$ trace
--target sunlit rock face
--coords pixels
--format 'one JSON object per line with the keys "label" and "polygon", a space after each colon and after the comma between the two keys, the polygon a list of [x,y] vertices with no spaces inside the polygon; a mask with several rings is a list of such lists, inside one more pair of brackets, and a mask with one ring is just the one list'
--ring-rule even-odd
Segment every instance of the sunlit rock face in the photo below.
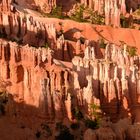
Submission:
{"label": "sunlit rock face", "polygon": [[73,0],[68,0],[67,3],[63,0],[51,0],[53,1],[45,0],[40,1],[38,0],[13,0],[11,1],[21,6],[26,6],[30,8],[32,8],[36,10],[41,10],[45,12],[50,12],[53,7],[56,6],[63,6],[63,9],[67,9],[67,10],[69,9],[70,10],[69,6],[70,7],[72,8],[72,4],[73,5],[78,2],[79,2],[84,5],[90,7],[88,8],[93,8],[93,10],[100,12],[98,13],[103,13],[104,11],[105,9],[106,11],[105,5],[108,5],[108,8],[112,9],[113,12],[115,9],[115,5],[117,6],[120,11],[124,14],[126,10],[126,7],[129,12],[131,8],[135,10],[136,8],[137,10],[139,3],[140,5],[140,1],[138,0],[114,0],[116,1],[112,0],[83,0],[79,1]]}
{"label": "sunlit rock face", "polygon": [[[81,128],[83,122],[80,122],[81,137],[85,140],[92,140],[93,138],[99,140],[126,140],[139,139],[140,105],[140,63],[139,48],[137,54],[134,54],[128,51],[128,45],[139,47],[139,42],[140,32],[135,30],[125,29],[119,28],[120,24],[120,15],[126,13],[126,3],[124,0],[116,1],[111,0],[81,1],[84,5],[89,7],[101,14],[105,13],[105,21],[106,25],[113,25],[113,27],[107,26],[96,26],[85,23],[78,23],[73,21],[56,19],[52,21],[48,19],[37,17],[14,10],[14,4],[31,8],[45,8],[44,11],[48,12],[60,2],[65,6],[69,5],[63,1],[17,1],[19,0],[12,1],[13,5],[12,6],[11,1],[2,0],[0,4],[0,33],[1,37],[0,42],[0,79],[4,82],[7,93],[9,93],[9,99],[6,108],[6,115],[13,119],[12,121],[21,121],[25,120],[27,126],[34,128],[38,123],[47,122],[53,131],[54,125],[58,122],[71,123],[76,121],[74,112],[78,107],[84,119],[88,118],[92,119],[96,116],[92,115],[91,105],[100,106],[103,117],[99,128],[95,130],[88,129],[84,127]],[[101,44],[99,43],[100,35],[107,40],[104,45],[104,48],[100,48]],[[64,33],[58,36],[61,21],[64,21],[63,31]],[[72,5],[75,1],[67,1]],[[54,131],[53,133],[52,140],[54,140]],[[123,40],[126,43],[119,43]],[[28,135],[27,138],[31,139]],[[76,136],[76,130],[74,133]]]}
{"label": "sunlit rock face", "polygon": [[0,3],[0,11],[10,11],[10,8],[11,0],[1,0]]}
{"label": "sunlit rock face", "polygon": [[[15,101],[21,105],[15,105],[16,110],[20,110],[16,113],[19,115],[26,114],[26,117],[36,114],[36,117],[49,120],[58,121],[62,121],[65,117],[73,120],[72,110],[77,106],[85,116],[90,117],[91,111],[89,106],[93,103],[100,106],[105,114],[110,116],[111,121],[115,122],[122,118],[126,118],[131,116],[136,124],[140,121],[139,114],[139,73],[138,75],[139,67],[139,57],[130,57],[125,50],[126,46],[121,46],[124,47],[123,53],[118,47],[109,43],[106,47],[104,59],[96,59],[96,55],[94,51],[94,46],[90,46],[87,41],[83,57],[76,56],[72,59],[72,63],[58,60],[53,60],[50,49],[36,49],[28,46],[19,46],[15,43],[5,41],[1,39],[0,55],[1,53],[0,62],[0,66],[1,68],[0,75],[3,80],[11,82],[11,85],[7,87],[7,91],[13,96]],[[85,136],[88,135],[89,139],[91,135],[99,138],[100,140],[105,139],[115,139],[119,136],[122,140],[126,137],[140,137],[136,134],[134,136],[132,131],[136,132],[139,126],[131,126],[131,121],[126,119],[125,119],[115,124],[105,123],[95,132],[89,131],[85,132]],[[32,108],[27,108],[26,105],[35,107],[38,110],[32,110]],[[124,128],[122,127],[122,123],[124,123]],[[23,100],[25,104],[22,104]]]}
{"label": "sunlit rock face", "polygon": [[[123,17],[126,13],[126,11],[129,12],[131,11],[131,9],[135,10],[137,9],[140,2],[139,0],[102,0],[83,0],[79,1],[82,4],[86,7],[88,7],[96,11],[100,14],[104,14],[105,16],[105,24],[108,25],[112,25],[115,27],[119,27],[120,25],[120,16],[123,15]],[[37,11],[46,13],[50,13],[54,7],[62,7],[62,11],[63,9],[66,13],[71,10],[78,1],[77,1],[73,0],[68,0],[67,3],[63,0],[51,0],[53,1],[45,0],[40,1],[38,0],[27,0],[29,1],[24,0],[20,1],[21,0],[14,0],[12,3],[17,4],[15,5],[27,7]],[[7,10],[8,6],[6,6],[7,3],[5,2],[4,4],[4,1],[2,5],[4,5],[2,9],[3,10]],[[12,1],[8,1],[8,3],[11,3],[11,2]]]}
{"label": "sunlit rock face", "polygon": [[[130,57],[126,51],[124,45],[124,52],[122,52],[120,48],[117,49],[113,48],[118,46],[108,44],[105,51],[105,55],[103,59],[96,59],[96,55],[94,51],[95,46],[91,46],[86,43],[86,47],[84,52],[84,56],[83,58],[76,56],[72,59],[72,63],[58,60],[53,60],[52,54],[50,49],[40,48],[36,49],[28,46],[28,45],[19,47],[18,45],[14,43],[1,40],[0,55],[1,53],[1,72],[0,74],[3,80],[10,80],[13,85],[7,88],[11,93],[18,94],[18,100],[24,101],[26,103],[40,108],[40,111],[44,114],[49,114],[51,118],[55,118],[55,114],[58,114],[57,111],[61,114],[56,116],[56,118],[61,119],[65,116],[67,116],[71,119],[71,114],[72,104],[80,107],[82,112],[88,116],[90,113],[90,104],[94,103],[101,106],[103,111],[107,114],[110,114],[112,121],[118,120],[120,118],[128,117],[130,112],[134,118],[135,122],[139,122],[139,81],[139,57]],[[74,96],[71,99],[69,95]]]}
{"label": "sunlit rock face", "polygon": [[46,13],[49,13],[52,9],[52,8],[56,6],[56,0],[50,0],[52,1],[48,0],[40,0],[42,1],[38,0],[16,0],[12,1],[16,4],[19,4],[17,5],[22,6],[30,8],[41,12],[42,11]]}

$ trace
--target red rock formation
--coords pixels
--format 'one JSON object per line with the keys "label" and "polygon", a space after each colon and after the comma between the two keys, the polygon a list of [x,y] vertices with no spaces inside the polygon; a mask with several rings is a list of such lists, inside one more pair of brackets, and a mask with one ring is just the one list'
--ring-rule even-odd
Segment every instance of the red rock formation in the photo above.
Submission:
{"label": "red rock formation", "polygon": [[[66,64],[61,61],[54,61],[52,64],[51,55],[49,49],[36,49],[28,46],[20,47],[15,44],[11,42],[2,41],[0,50],[1,58],[0,62],[1,68],[1,77],[5,80],[9,79],[13,85],[7,88],[9,92],[18,95],[18,102],[24,101],[27,105],[28,104],[38,107],[42,115],[49,114],[48,116],[53,119],[55,118],[60,120],[68,115],[70,119],[71,117],[70,111],[71,109],[70,101],[74,105],[83,107],[83,112],[90,116],[90,104],[94,102],[95,104],[100,105],[105,113],[108,114],[110,111],[110,116],[113,120],[115,119],[119,119],[119,117],[124,117],[128,116],[130,111],[135,119],[136,123],[140,119],[138,114],[139,108],[139,104],[137,98],[139,91],[137,91],[138,88],[136,83],[140,79],[136,75],[138,70],[134,63],[140,57],[137,57],[130,62],[130,57],[127,55],[129,63],[123,62],[124,63],[119,63],[122,61],[120,56],[126,53],[120,54],[120,48],[115,49],[116,57],[118,61],[113,61],[111,58],[113,57],[106,57],[112,54],[110,49],[114,50],[112,46],[106,48],[105,59],[97,60],[95,55],[89,55],[93,53],[94,49],[88,48],[88,46],[85,50],[85,58],[76,57],[72,60],[73,64],[70,71],[70,63]],[[69,94],[74,96],[75,100],[70,100]],[[76,104],[75,99],[79,101]],[[128,63],[131,66],[127,67]],[[59,111],[59,115],[57,116],[54,114],[58,114]],[[118,111],[120,115],[118,117]],[[88,85],[85,87],[83,86]]]}
{"label": "red rock formation", "polygon": [[[92,114],[91,103],[100,106],[103,114],[108,117],[109,116],[112,122],[118,122],[114,124],[105,121],[101,124],[100,128],[95,131],[87,130],[84,135],[85,140],[88,139],[97,138],[100,140],[112,140],[119,139],[123,140],[127,138],[134,139],[139,139],[138,131],[139,133],[140,111],[140,100],[139,95],[140,91],[139,84],[139,70],[140,60],[139,55],[135,56],[132,56],[128,53],[126,44],[122,45],[119,41],[123,41],[130,45],[139,46],[139,40],[140,32],[135,30],[116,29],[108,26],[94,26],[87,24],[81,24],[72,21],[66,20],[63,28],[64,32],[61,36],[57,37],[58,27],[58,23],[62,20],[53,21],[53,19],[47,19],[43,21],[39,18],[34,18],[31,16],[18,13],[12,13],[9,9],[10,1],[2,1],[0,21],[0,34],[2,35],[2,39],[0,39],[0,77],[3,81],[11,83],[6,87],[7,92],[11,95],[7,107],[7,112],[10,117],[21,118],[27,119],[28,125],[35,119],[37,122],[44,121],[51,122],[53,126],[56,122],[62,122],[66,119],[73,122],[76,117],[74,111],[78,108],[85,118],[96,118]],[[101,5],[105,4],[105,8],[106,24],[112,24],[116,27],[118,27],[121,13],[125,14],[125,5],[123,0],[114,2],[110,0],[104,2],[99,0],[94,2],[94,8],[92,1],[80,1],[82,2],[100,13],[104,12]],[[103,54],[99,54],[99,42],[96,41],[101,37],[108,41]],[[68,35],[75,29],[69,30],[74,27],[78,30],[83,30],[83,32],[78,31],[77,35]],[[56,4],[55,0],[50,2],[50,8]],[[135,124],[136,125],[131,125],[129,118],[130,116]],[[80,41],[80,37],[84,38],[84,42]],[[47,48],[41,47],[48,44]],[[18,43],[11,42],[12,39]],[[33,129],[35,124],[32,123],[32,127]]]}
{"label": "red rock formation", "polygon": [[0,3],[0,11],[5,11],[3,12],[10,11],[11,7],[10,9],[11,0],[2,0]]}

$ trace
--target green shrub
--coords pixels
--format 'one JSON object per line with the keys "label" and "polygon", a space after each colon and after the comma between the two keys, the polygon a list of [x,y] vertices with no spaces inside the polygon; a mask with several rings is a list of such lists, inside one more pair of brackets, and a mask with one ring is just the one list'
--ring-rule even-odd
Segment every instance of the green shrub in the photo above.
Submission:
{"label": "green shrub", "polygon": [[85,121],[85,125],[87,128],[94,129],[98,129],[99,127],[99,122],[96,120],[86,119]]}
{"label": "green shrub", "polygon": [[133,24],[133,17],[131,16],[128,18],[124,17],[126,16],[121,15],[120,19],[121,27],[124,28],[129,28],[134,29],[135,27]]}
{"label": "green shrub", "polygon": [[90,127],[94,127],[91,129],[98,128],[100,124],[100,122],[102,115],[101,111],[100,106],[97,105],[93,103],[93,104],[90,105],[91,113],[93,119],[94,116],[94,120],[88,120],[87,123],[89,126]]}
{"label": "green shrub", "polygon": [[[65,17],[67,17],[63,15],[62,6],[56,6],[55,8],[54,6],[50,13],[46,13],[41,10],[42,9],[38,10],[41,14],[43,17],[52,17],[62,19]],[[47,8],[46,7],[46,5],[44,5],[43,9]]]}
{"label": "green shrub", "polygon": [[81,22],[85,22],[86,21],[83,17],[84,12],[85,8],[83,4],[79,6],[78,6],[73,14],[70,18],[76,21]]}
{"label": "green shrub", "polygon": [[80,111],[77,107],[72,110],[73,115],[76,120],[80,120],[83,119],[83,115],[81,111]]}
{"label": "green shrub", "polygon": [[55,7],[54,7],[49,15],[56,18],[60,18],[60,19],[64,18],[62,10],[62,6],[57,6]]}
{"label": "green shrub", "polygon": [[129,27],[125,17],[122,15],[121,15],[120,19],[121,27],[124,28],[128,28]]}
{"label": "green shrub", "polygon": [[99,40],[99,42],[100,48],[106,49],[104,48],[106,48],[106,44],[103,38]]}
{"label": "green shrub", "polygon": [[90,16],[90,22],[93,24],[104,25],[105,23],[104,17],[101,15],[97,13],[99,12],[94,11],[91,9],[89,9],[88,12]]}
{"label": "green shrub", "polygon": [[92,115],[97,119],[100,115],[99,112],[100,108],[101,107],[95,104],[91,104],[90,106],[92,111]]}
{"label": "green shrub", "polygon": [[49,44],[47,42],[44,47],[47,48],[49,48]]}
{"label": "green shrub", "polygon": [[127,47],[127,52],[128,52],[130,57],[133,57],[137,55],[137,48],[135,47],[129,47],[131,46]]}

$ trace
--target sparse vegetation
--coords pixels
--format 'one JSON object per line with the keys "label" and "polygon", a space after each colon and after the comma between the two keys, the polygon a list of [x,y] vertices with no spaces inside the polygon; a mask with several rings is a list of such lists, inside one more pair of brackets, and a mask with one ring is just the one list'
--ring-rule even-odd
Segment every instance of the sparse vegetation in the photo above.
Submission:
{"label": "sparse vegetation", "polygon": [[[89,22],[93,24],[97,24],[102,25],[104,24],[104,17],[103,15],[99,15],[96,11],[94,11],[91,9],[84,6],[84,4],[80,4],[76,6],[75,9],[74,8],[70,16],[66,15],[65,16],[62,10],[62,6],[58,6],[54,7],[50,13],[48,14],[41,11],[39,12],[45,17],[53,17],[61,19],[65,19],[66,18],[74,20],[78,22]],[[85,17],[86,13],[88,16],[88,18]]]}
{"label": "sparse vegetation", "polygon": [[106,48],[106,44],[103,38],[102,37],[99,41],[100,48],[105,49]]}
{"label": "sparse vegetation", "polygon": [[85,125],[87,128],[94,129],[98,129],[99,127],[99,122],[96,120],[86,119],[85,121]]}
{"label": "sparse vegetation", "polygon": [[77,6],[75,10],[75,11],[70,18],[76,21],[81,22],[85,22],[86,21],[83,16],[85,8],[83,4],[78,6]]}
{"label": "sparse vegetation", "polygon": [[56,137],[55,135],[55,140],[74,140],[74,136],[71,134],[68,128],[69,127],[67,127],[60,122],[61,123],[57,123],[56,125],[56,129],[59,133]]}
{"label": "sparse vegetation", "polygon": [[137,48],[136,47],[132,47],[128,46],[127,49],[127,51],[130,57],[133,57],[137,55]]}
{"label": "sparse vegetation", "polygon": [[92,11],[94,10],[86,7],[83,6],[85,5],[78,5],[75,10],[75,11],[71,17],[70,18],[76,21],[81,22],[89,22],[93,24],[97,24],[101,25],[104,24],[104,18],[101,14],[100,16],[96,11]]}
{"label": "sparse vegetation", "polygon": [[85,125],[86,127],[91,129],[95,129],[99,128],[100,124],[101,116],[100,106],[99,106],[95,104],[91,104],[90,106],[91,112],[91,118],[95,118],[93,119],[89,119],[89,118],[85,120]]}
{"label": "sparse vegetation", "polygon": [[51,16],[62,19],[63,18],[64,18],[62,10],[62,6],[57,6],[53,8],[50,14],[51,14]]}
{"label": "sparse vegetation", "polygon": [[[50,13],[46,13],[40,9],[36,11],[39,11],[43,17],[52,17],[62,19],[66,18],[67,17],[63,14],[62,7],[63,6],[56,6],[55,8],[54,6]],[[44,10],[45,6],[45,4],[43,8]]]}
{"label": "sparse vegetation", "polygon": [[82,112],[77,108],[79,107],[75,107],[72,112],[74,117],[76,120],[80,120],[83,119],[83,115]]}
{"label": "sparse vegetation", "polygon": [[49,48],[49,44],[47,43],[46,42],[45,48]]}
{"label": "sparse vegetation", "polygon": [[129,27],[127,22],[126,21],[125,17],[122,15],[121,15],[120,19],[121,23],[121,27],[124,28],[128,28]]}
{"label": "sparse vegetation", "polygon": [[90,115],[93,115],[96,120],[97,120],[101,117],[100,106],[99,106],[95,104],[91,104],[90,106],[92,114]]}
{"label": "sparse vegetation", "polygon": [[97,13],[99,12],[94,11],[91,9],[88,10],[88,11],[90,18],[90,20],[89,21],[93,24],[104,25],[105,24],[104,17],[101,15]]}
{"label": "sparse vegetation", "polygon": [[[137,54],[137,48],[133,46],[129,46],[127,45],[127,51],[129,56],[132,57],[136,56]],[[123,42],[125,41],[120,41],[120,42],[122,46],[127,43]],[[124,50],[124,48],[122,48],[122,53]]]}
{"label": "sparse vegetation", "polygon": [[124,17],[126,16],[121,15],[120,19],[121,23],[121,27],[124,28],[129,28],[134,29],[135,27],[133,24],[133,18],[130,14],[129,18]]}

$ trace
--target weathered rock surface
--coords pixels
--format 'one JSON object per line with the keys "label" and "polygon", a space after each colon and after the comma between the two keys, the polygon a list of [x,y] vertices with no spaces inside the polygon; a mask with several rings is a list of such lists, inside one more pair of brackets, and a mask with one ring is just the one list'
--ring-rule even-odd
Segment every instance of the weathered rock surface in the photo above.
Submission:
{"label": "weathered rock surface", "polygon": [[[105,56],[103,59],[98,60],[92,47],[87,46],[85,50],[84,58],[82,58],[77,56],[72,60],[73,64],[73,68],[70,63],[57,60],[52,60],[50,49],[37,49],[27,46],[18,46],[14,43],[1,40],[1,47],[0,51],[1,57],[0,64],[1,70],[0,75],[2,79],[10,81],[12,85],[7,87],[8,92],[12,94],[13,97],[15,97],[15,101],[21,104],[22,110],[19,109],[19,106],[15,106],[17,115],[24,114],[28,115],[31,114],[35,114],[39,117],[58,121],[63,120],[66,116],[72,121],[72,110],[74,106],[80,107],[82,112],[86,116],[90,116],[90,104],[94,103],[101,106],[103,112],[111,117],[111,120],[114,121],[127,117],[131,115],[135,122],[140,122],[139,113],[139,103],[138,99],[139,93],[139,84],[138,86],[139,77],[138,73],[139,69],[139,57],[130,57],[125,51],[125,45],[123,53],[121,52],[121,48],[113,46],[110,44],[106,47]],[[35,112],[31,109],[27,108],[24,104],[22,105],[23,100],[25,104],[33,106],[37,108]],[[111,130],[109,127],[107,130],[102,128],[101,131],[109,131],[111,134]],[[116,125],[114,130],[118,135],[117,127]],[[108,140],[108,136],[101,136],[98,137],[104,137]],[[111,138],[116,139],[112,137],[117,137],[112,135]],[[96,132],[100,133],[100,129]],[[121,133],[124,133],[123,129]],[[69,97],[72,96],[73,98]]]}
{"label": "weathered rock surface", "polygon": [[[22,138],[35,139],[33,136],[34,126],[45,121],[48,125],[45,134],[47,138],[54,139],[54,124],[58,122],[63,122],[67,119],[69,123],[75,121],[74,111],[78,108],[85,118],[92,118],[91,103],[101,107],[102,114],[105,116],[110,117],[111,122],[105,123],[96,130],[86,130],[84,134],[84,139],[87,140],[95,139],[102,140],[112,140],[139,139],[140,105],[140,77],[139,73],[140,69],[139,42],[140,32],[136,30],[116,28],[113,28],[109,26],[96,26],[85,23],[81,24],[70,20],[66,20],[63,27],[63,33],[58,37],[59,28],[61,20],[36,18],[28,14],[13,11],[11,1],[2,0],[0,4],[1,13],[0,14],[0,33],[1,37],[0,42],[0,79],[6,83],[6,90],[9,94],[9,99],[6,108],[6,115],[10,117],[14,122],[18,120],[25,122],[28,127],[33,129],[33,130],[24,129],[30,133],[30,134]],[[104,1],[97,0],[99,1],[80,1],[100,13],[105,12],[105,20],[107,25],[111,24],[115,27],[119,27],[120,17],[120,13],[125,15],[126,11],[125,1],[114,1],[108,0]],[[46,2],[46,11],[51,10],[51,8],[58,3],[55,1],[41,1],[40,3],[37,1],[28,1],[28,2],[15,0],[14,3],[18,3],[27,6],[38,6],[43,7],[44,2]],[[101,37],[107,40],[103,51],[101,52],[99,40]],[[138,51],[136,55],[128,51],[128,45],[137,47]],[[49,125],[51,128],[52,132],[50,132]],[[84,40],[80,41],[82,37]],[[47,9],[48,5],[50,9]],[[103,5],[105,9],[102,8]]]}

